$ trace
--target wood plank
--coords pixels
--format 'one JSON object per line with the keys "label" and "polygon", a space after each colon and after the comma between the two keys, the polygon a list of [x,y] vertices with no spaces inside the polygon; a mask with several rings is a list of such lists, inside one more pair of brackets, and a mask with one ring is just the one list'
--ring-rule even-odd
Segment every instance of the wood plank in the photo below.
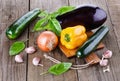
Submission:
{"label": "wood plank", "polygon": [[[120,31],[119,33],[120,26],[119,28],[120,22],[119,15],[120,17],[120,1],[118,0],[72,0],[55,0],[57,1],[52,0],[6,0],[0,0],[0,48],[0,81],[119,81],[120,79],[119,75],[120,73],[120,69],[119,71],[120,65],[120,61],[118,61],[120,57],[119,52],[120,54]],[[106,38],[103,41],[108,49],[112,50],[113,52],[113,56],[110,60],[109,58],[109,63],[111,72],[107,73],[103,73],[103,68],[98,65],[90,67],[86,69],[80,70],[71,70],[62,75],[58,76],[54,76],[50,74],[48,74],[41,76],[39,74],[46,71],[50,66],[54,64],[54,63],[48,60],[43,57],[44,52],[40,51],[37,47],[38,51],[35,54],[31,55],[28,56],[28,61],[27,60],[27,55],[23,52],[21,52],[25,54],[24,57],[24,63],[18,64],[14,61],[14,56],[12,57],[9,56],[8,53],[10,45],[16,40],[12,40],[11,41],[6,38],[5,33],[6,28],[14,21],[25,13],[29,10],[29,1],[30,1],[30,10],[31,10],[37,7],[41,9],[50,11],[51,12],[55,10],[59,7],[63,5],[72,5],[77,6],[83,4],[94,4],[99,6],[103,8],[107,12],[108,16],[107,22],[104,24],[107,25],[109,27],[110,31]],[[82,64],[85,62],[81,59],[76,59],[76,63],[75,60],[75,58],[67,59],[58,48],[56,49],[50,53],[46,53],[61,61],[71,62],[74,64]],[[29,46],[35,46],[36,48],[36,39],[38,35],[41,32],[37,32],[35,33],[29,32],[29,35],[28,37],[27,34],[28,32],[25,32],[23,36],[22,36],[18,39],[17,40],[25,40],[29,37],[28,47]],[[44,64],[44,67],[36,67],[32,65],[32,59],[36,56],[37,56],[41,57],[42,61],[41,63]],[[31,31],[33,27],[35,22],[33,24],[32,22],[29,31]],[[103,52],[104,51],[99,51],[96,53],[99,54],[100,57]]]}
{"label": "wood plank", "polygon": [[[120,66],[119,63],[120,65],[120,61],[118,61],[120,57],[120,30],[119,32],[120,28],[120,22],[119,24],[120,20],[120,1],[118,0],[113,0],[115,1],[110,0],[106,0],[107,4],[107,6],[109,10],[110,15],[112,24],[113,25],[113,29],[112,32],[115,32],[115,36],[114,36],[111,34],[109,39],[113,40],[115,40],[112,38],[116,38],[115,42],[118,44],[112,44],[114,43],[110,44],[107,45],[112,48],[109,49],[114,50],[113,52],[114,56],[113,54],[113,59],[111,59],[111,63],[112,65],[111,66],[113,67],[111,67],[113,74],[115,80],[113,81],[119,81],[120,79],[120,77],[118,76],[120,72],[119,70]],[[110,40],[106,43],[111,43],[111,41]]]}
{"label": "wood plank", "polygon": [[[5,33],[6,28],[18,18],[28,11],[28,1],[30,0],[23,0],[25,1],[21,0],[0,0],[0,81],[26,81],[26,63],[27,65],[26,61],[27,63],[26,59],[26,55],[24,55],[24,61],[25,59],[24,63],[19,64],[14,61],[14,56],[12,57],[11,55],[10,57],[8,53],[10,45],[15,41],[17,40],[12,40],[11,41],[6,38]],[[20,37],[18,40],[26,40],[27,36],[27,31],[26,33],[25,31],[24,36]]]}
{"label": "wood plank", "polygon": [[[31,55],[28,56],[28,77],[27,75],[28,81],[66,81],[70,80],[73,81],[77,81],[77,77],[76,77],[77,75],[75,70],[71,70],[64,74],[59,76],[54,76],[50,74],[45,74],[47,75],[40,76],[40,73],[46,72],[50,66],[54,64],[54,63],[48,60],[43,57],[44,52],[42,52],[42,51],[38,49],[38,50],[35,54]],[[68,5],[68,0],[55,0],[57,1],[51,0],[30,0],[30,9],[33,9],[37,7],[41,9],[42,10],[46,10],[50,12],[54,11],[60,7],[64,5]],[[67,59],[66,58],[58,48],[53,51],[49,53],[45,53],[48,54],[61,61],[69,61],[74,62],[74,59],[71,60]],[[30,31],[29,35],[29,46],[36,46],[36,40],[37,36],[41,33],[40,32],[32,33]],[[32,62],[32,59],[36,56],[37,56],[41,57],[42,61],[41,63],[45,66],[43,67],[37,67],[33,66],[31,62]],[[34,26],[34,24],[31,24],[31,26],[30,30],[31,31]],[[71,74],[72,74],[72,76],[68,75]]]}
{"label": "wood plank", "polygon": [[[114,53],[115,53],[114,57],[111,59],[110,60],[110,64],[109,64],[111,68],[111,72],[107,74],[103,73],[102,69],[104,69],[98,65],[96,66],[95,66],[82,70],[78,70],[78,73],[79,81],[115,81],[119,80],[118,78],[114,76],[118,70],[116,68],[120,66],[115,64],[118,64],[118,60],[117,62],[116,58],[120,58],[119,55],[119,50],[116,38],[115,32],[113,30],[113,26],[110,18],[111,18],[109,13],[108,8],[106,4],[106,1],[104,0],[83,0],[85,1],[79,0],[81,1],[75,0],[70,0],[69,3],[70,1],[70,5],[74,5],[89,4],[93,4],[98,6],[102,8],[107,12],[108,16],[108,18],[105,24],[106,25],[109,27],[110,31],[106,38],[105,37],[104,42],[108,49],[112,50],[113,52]],[[99,54],[100,55],[104,52],[102,51],[98,52]],[[78,63],[82,62],[78,60],[77,63]],[[113,16],[112,14],[111,16]]]}
{"label": "wood plank", "polygon": [[98,57],[96,53],[93,52],[85,58],[86,63],[91,63],[89,62],[94,61],[89,65],[94,65],[99,63],[100,62],[100,58]]}

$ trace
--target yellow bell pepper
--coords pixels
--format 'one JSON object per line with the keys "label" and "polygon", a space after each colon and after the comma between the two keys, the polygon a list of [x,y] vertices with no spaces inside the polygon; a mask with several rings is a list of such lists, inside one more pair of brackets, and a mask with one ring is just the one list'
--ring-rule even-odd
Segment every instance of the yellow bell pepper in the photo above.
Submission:
{"label": "yellow bell pepper", "polygon": [[85,27],[81,25],[79,25],[72,27],[68,27],[62,30],[61,33],[60,41],[62,45],[63,45],[67,48],[70,49],[74,49],[81,46],[82,44],[83,46],[83,44],[87,39],[87,34],[85,33],[86,31]]}

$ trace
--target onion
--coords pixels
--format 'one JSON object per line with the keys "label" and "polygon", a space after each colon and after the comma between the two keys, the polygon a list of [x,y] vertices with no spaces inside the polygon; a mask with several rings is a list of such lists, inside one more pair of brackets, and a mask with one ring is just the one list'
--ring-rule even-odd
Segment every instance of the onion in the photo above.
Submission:
{"label": "onion", "polygon": [[49,31],[44,31],[41,33],[40,34],[37,39],[37,44],[39,48],[43,51],[47,52],[51,51],[56,48],[56,47],[58,44],[58,38],[53,32]]}

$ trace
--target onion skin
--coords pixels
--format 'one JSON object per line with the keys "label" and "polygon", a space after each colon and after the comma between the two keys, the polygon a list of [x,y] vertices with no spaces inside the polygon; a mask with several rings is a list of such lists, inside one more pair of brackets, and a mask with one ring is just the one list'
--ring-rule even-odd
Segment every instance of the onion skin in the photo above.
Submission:
{"label": "onion skin", "polygon": [[56,47],[58,44],[58,38],[53,32],[49,31],[44,31],[41,33],[40,34],[37,39],[37,44],[40,49],[45,52],[49,52],[56,48]]}
{"label": "onion skin", "polygon": [[95,29],[99,27],[106,21],[107,17],[107,15],[105,11],[99,7],[91,5],[85,5],[80,7],[79,7],[72,11],[66,13],[62,15],[56,17],[56,18],[60,23],[62,27],[62,29],[63,29],[67,27],[71,27],[77,25],[81,25],[85,26],[86,30],[89,31],[93,29]]}

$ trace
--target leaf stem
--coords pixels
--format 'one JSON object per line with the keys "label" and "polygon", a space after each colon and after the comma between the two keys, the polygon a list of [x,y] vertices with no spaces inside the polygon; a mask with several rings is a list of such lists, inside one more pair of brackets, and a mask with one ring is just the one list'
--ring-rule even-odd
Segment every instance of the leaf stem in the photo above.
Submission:
{"label": "leaf stem", "polygon": [[48,71],[46,72],[44,72],[39,75],[44,75],[50,73]]}

